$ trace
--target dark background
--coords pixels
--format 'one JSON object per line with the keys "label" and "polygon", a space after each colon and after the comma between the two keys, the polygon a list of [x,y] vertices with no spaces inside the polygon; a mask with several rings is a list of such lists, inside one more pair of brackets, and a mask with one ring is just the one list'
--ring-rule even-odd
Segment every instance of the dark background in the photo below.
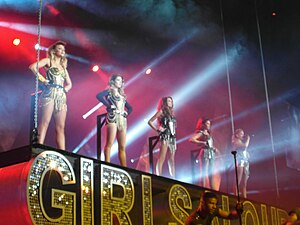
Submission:
{"label": "dark background", "polygon": [[[212,128],[216,146],[223,154],[218,167],[222,178],[220,188],[221,192],[232,193],[234,181],[233,160],[231,153],[230,142],[232,130],[230,103],[233,110],[234,128],[242,128],[252,137],[249,149],[251,156],[251,173],[248,186],[248,198],[275,205],[288,210],[299,205],[299,180],[300,176],[299,135],[299,82],[300,20],[299,13],[300,5],[298,0],[239,1],[235,0],[188,0],[133,0],[71,1],[43,1],[41,21],[41,46],[47,47],[59,39],[67,42],[66,50],[69,55],[68,69],[74,86],[68,95],[68,113],[66,129],[66,138],[68,151],[96,158],[96,137],[93,133],[96,125],[96,116],[105,112],[104,108],[99,109],[85,120],[81,117],[97,104],[96,94],[106,88],[109,76],[114,73],[120,73],[125,77],[127,99],[135,109],[128,119],[128,140],[127,145],[128,167],[144,170],[149,166],[147,157],[141,157],[148,152],[147,144],[149,136],[155,135],[147,125],[147,121],[153,113],[160,97],[170,95],[174,97],[175,111],[178,122],[177,132],[178,148],[176,155],[176,179],[186,182],[198,184],[198,180],[192,180],[191,168],[196,164],[190,160],[192,151],[198,148],[187,141],[194,131],[198,117],[204,116],[213,120]],[[0,129],[0,151],[4,152],[28,144],[30,131],[30,95],[35,91],[35,79],[27,67],[37,59],[34,46],[37,42],[39,1],[0,1],[0,112],[1,116]],[[46,145],[55,146],[53,128],[52,124],[47,135]],[[16,36],[22,40],[19,46],[15,46],[11,43]],[[95,73],[91,69],[94,64],[98,64],[102,70]],[[112,163],[119,163],[115,153],[112,157]],[[147,68],[153,69],[150,75],[144,74]],[[164,177],[169,175],[165,164]],[[41,50],[41,58],[45,56],[45,51]],[[101,136],[104,142],[105,133]]]}

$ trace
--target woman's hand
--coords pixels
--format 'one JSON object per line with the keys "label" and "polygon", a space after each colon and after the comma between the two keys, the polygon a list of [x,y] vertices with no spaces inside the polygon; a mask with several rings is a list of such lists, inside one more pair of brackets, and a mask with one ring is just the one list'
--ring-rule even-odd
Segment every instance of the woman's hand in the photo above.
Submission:
{"label": "woman's hand", "polygon": [[127,118],[128,114],[126,111],[124,111],[120,114],[124,117]]}
{"label": "woman's hand", "polygon": [[159,126],[157,130],[157,132],[160,132],[158,133],[163,132],[167,129],[165,128],[164,128],[160,126]]}
{"label": "woman's hand", "polygon": [[112,111],[116,110],[116,106],[115,105],[111,105],[107,107],[106,110],[108,112],[114,112]]}

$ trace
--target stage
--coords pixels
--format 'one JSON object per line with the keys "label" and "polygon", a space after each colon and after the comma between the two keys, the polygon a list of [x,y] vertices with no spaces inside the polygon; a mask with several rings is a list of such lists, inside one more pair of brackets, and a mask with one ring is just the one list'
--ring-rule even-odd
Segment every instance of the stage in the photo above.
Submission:
{"label": "stage", "polygon": [[[199,186],[193,185],[120,166],[103,162],[95,159],[42,145],[26,146],[3,153],[0,158],[0,180],[1,184],[0,195],[1,201],[0,212],[1,224],[9,225],[56,224],[106,225],[117,224],[148,225],[167,225],[183,224],[188,214],[199,205],[199,197],[205,189]],[[284,220],[287,214],[285,210],[263,203],[256,202],[251,200],[243,199],[244,209],[242,220],[244,225],[280,225]],[[220,192],[216,192],[219,198],[220,206],[225,210],[233,209],[237,200],[236,196]],[[228,225],[239,224],[239,221],[229,221],[218,219],[214,221],[215,225],[221,224]]]}

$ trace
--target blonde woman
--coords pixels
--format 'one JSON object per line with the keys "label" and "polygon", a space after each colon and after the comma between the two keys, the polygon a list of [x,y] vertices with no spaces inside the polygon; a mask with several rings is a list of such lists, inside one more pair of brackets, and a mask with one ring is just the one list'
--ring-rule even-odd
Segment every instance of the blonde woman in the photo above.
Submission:
{"label": "blonde woman", "polygon": [[[67,70],[67,61],[65,49],[66,43],[62,41],[57,41],[48,48],[48,52],[47,57],[42,59],[38,62],[33,63],[29,67],[32,72],[37,76],[39,80],[43,85],[43,90],[42,94],[40,98],[41,116],[40,121],[38,128],[38,143],[44,144],[45,139],[48,127],[52,117],[53,116],[55,124],[56,138],[56,142],[57,148],[64,150],[66,149],[65,142],[65,124],[67,112],[67,95],[68,91],[72,88],[72,83],[69,74]],[[46,69],[46,78],[38,70],[42,68]]]}
{"label": "blonde woman", "polygon": [[[249,135],[245,135],[243,130],[241,129],[236,129],[233,135],[232,136],[232,141],[233,151],[237,152],[236,158],[237,156],[237,173],[238,183],[241,188],[241,191],[242,197],[246,198],[247,196],[247,183],[249,178],[250,172],[249,157],[250,159],[249,151],[248,153],[247,149],[250,143],[250,137]],[[237,189],[235,184],[234,187],[234,191],[237,195]]]}
{"label": "blonde woman", "polygon": [[126,96],[124,92],[124,78],[120,75],[116,74],[112,75],[109,81],[109,87],[105,90],[96,95],[97,99],[105,105],[107,110],[106,122],[107,128],[106,143],[104,148],[105,160],[106,162],[110,162],[111,148],[116,137],[117,138],[118,146],[118,153],[119,159],[121,166],[127,166],[126,157],[126,142],[127,120],[127,116],[132,112],[132,108],[126,99]]}

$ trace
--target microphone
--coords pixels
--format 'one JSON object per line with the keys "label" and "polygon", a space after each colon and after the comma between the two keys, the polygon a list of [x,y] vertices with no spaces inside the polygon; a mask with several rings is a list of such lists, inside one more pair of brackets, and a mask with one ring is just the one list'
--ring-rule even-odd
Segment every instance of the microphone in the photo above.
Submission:
{"label": "microphone", "polygon": [[246,139],[248,137],[255,137],[255,134],[245,134],[243,138],[244,139]]}

